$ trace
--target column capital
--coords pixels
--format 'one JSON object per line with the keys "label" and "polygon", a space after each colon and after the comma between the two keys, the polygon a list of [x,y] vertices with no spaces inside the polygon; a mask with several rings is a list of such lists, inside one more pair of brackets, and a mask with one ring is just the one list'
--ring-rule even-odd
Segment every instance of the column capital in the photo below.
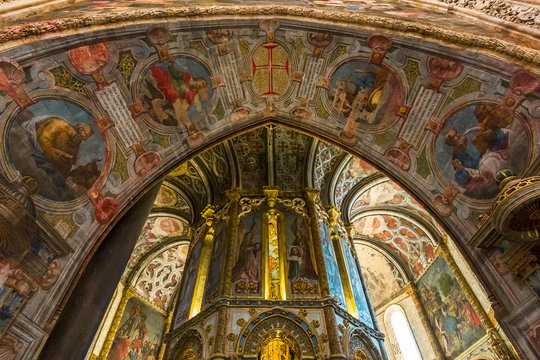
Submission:
{"label": "column capital", "polygon": [[206,223],[206,225],[211,226],[213,222],[214,218],[214,215],[216,210],[216,206],[212,205],[207,205],[203,210],[201,213],[201,217],[202,217],[205,219]]}
{"label": "column capital", "polygon": [[240,199],[241,195],[241,188],[237,187],[235,187],[225,191],[225,194],[230,201],[232,202],[236,202]]}
{"label": "column capital", "polygon": [[265,186],[264,185],[263,190],[264,193],[267,198],[267,203],[270,208],[274,207],[277,198],[279,194],[279,187],[277,186]]}
{"label": "column capital", "polygon": [[307,187],[303,190],[305,191],[306,198],[309,202],[313,202],[314,203],[317,199],[320,193],[319,189]]}
{"label": "column capital", "polygon": [[329,205],[326,209],[328,213],[329,219],[331,225],[334,226],[337,224],[338,220],[341,215],[341,213],[338,208],[334,205]]}

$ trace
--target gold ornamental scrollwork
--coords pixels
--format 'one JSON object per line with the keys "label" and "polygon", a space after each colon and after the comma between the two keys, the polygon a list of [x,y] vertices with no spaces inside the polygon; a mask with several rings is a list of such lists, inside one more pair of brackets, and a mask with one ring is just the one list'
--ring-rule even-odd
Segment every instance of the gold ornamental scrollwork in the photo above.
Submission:
{"label": "gold ornamental scrollwork", "polygon": [[279,198],[277,201],[285,206],[284,207],[288,210],[291,210],[303,216],[304,217],[309,218],[306,207],[306,202],[303,198],[284,199]]}
{"label": "gold ornamental scrollwork", "polygon": [[260,206],[266,198],[260,197],[253,198],[247,197],[242,197],[239,201],[240,213],[239,211],[238,218],[240,218],[244,216]]}

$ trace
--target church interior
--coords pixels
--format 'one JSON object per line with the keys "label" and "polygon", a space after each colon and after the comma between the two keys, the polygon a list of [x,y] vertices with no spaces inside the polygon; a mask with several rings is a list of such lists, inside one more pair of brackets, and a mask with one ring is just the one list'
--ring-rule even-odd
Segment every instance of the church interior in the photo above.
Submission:
{"label": "church interior", "polygon": [[192,0],[3,0],[0,9],[0,360],[531,360],[540,359],[540,20],[540,6],[535,0]]}

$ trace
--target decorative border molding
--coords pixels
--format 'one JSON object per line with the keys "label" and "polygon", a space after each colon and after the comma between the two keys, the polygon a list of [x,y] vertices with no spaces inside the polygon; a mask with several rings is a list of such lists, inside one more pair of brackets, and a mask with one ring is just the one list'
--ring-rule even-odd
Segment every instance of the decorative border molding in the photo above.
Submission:
{"label": "decorative border molding", "polygon": [[[376,31],[383,31],[415,38],[419,38],[452,46],[459,46],[476,49],[498,54],[510,59],[524,62],[540,67],[540,53],[535,49],[529,48],[502,40],[471,33],[458,32],[454,30],[437,28],[432,24],[424,24],[407,20],[389,18],[365,14],[339,11],[332,11],[291,6],[267,5],[269,6],[247,6],[173,7],[169,8],[128,10],[121,13],[98,14],[43,21],[5,27],[0,34],[0,44],[5,44],[46,34],[58,32],[75,31],[80,29],[117,27],[128,24],[154,22],[161,20],[187,19],[191,20],[230,17],[235,19],[244,18],[258,18],[262,16],[287,17],[311,22],[325,22],[336,25],[372,28]],[[3,50],[21,44],[17,42],[11,46],[2,46]]]}

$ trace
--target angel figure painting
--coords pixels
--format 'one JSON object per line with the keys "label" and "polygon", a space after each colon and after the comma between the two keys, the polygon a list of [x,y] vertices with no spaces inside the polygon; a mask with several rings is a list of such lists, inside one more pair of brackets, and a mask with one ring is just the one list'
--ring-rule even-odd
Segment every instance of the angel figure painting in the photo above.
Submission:
{"label": "angel figure painting", "polygon": [[212,90],[210,84],[210,76],[208,71],[200,62],[188,57],[170,58],[168,62],[164,62],[150,67],[149,71],[144,78],[144,86],[143,101],[152,116],[153,120],[163,125],[172,126],[184,126],[191,132],[195,122],[208,109],[208,103],[212,96]]}
{"label": "angel figure painting", "polygon": [[235,292],[238,294],[259,294],[261,289],[260,285],[261,281],[261,234],[260,213],[250,213],[243,218],[240,222],[238,230],[238,251],[235,264],[232,271],[232,281],[235,286]]}
{"label": "angel figure painting", "polygon": [[318,277],[315,268],[313,257],[313,252],[311,248],[311,241],[309,228],[304,219],[299,216],[288,216],[286,220],[288,224],[287,234],[287,252],[288,274],[288,279],[291,289],[291,293],[297,295],[317,294]]}

